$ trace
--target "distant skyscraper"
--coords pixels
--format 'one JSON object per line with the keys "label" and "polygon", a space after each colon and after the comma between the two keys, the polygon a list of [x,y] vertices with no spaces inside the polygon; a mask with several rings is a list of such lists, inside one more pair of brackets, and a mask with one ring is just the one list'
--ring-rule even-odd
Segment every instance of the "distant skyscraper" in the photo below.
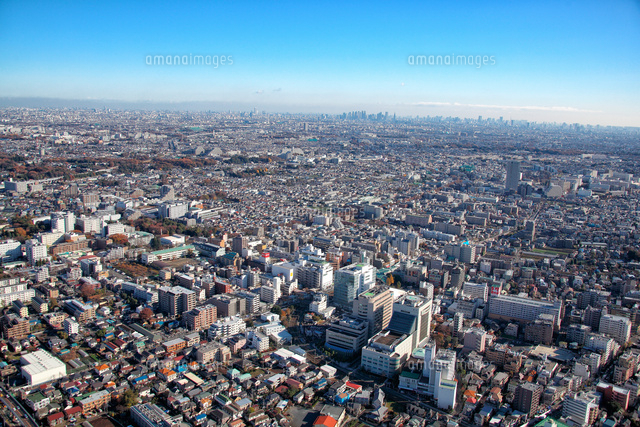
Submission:
{"label": "distant skyscraper", "polygon": [[505,190],[508,191],[510,190],[517,191],[521,175],[520,168],[520,162],[516,161],[508,161],[506,164],[507,175],[506,177]]}

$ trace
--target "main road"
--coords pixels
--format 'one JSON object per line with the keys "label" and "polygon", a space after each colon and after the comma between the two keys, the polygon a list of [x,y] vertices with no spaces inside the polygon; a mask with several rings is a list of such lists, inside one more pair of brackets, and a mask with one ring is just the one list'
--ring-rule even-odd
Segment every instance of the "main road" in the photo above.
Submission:
{"label": "main road", "polygon": [[3,386],[0,386],[0,400],[10,411],[17,419],[23,427],[39,427],[39,425],[31,416],[13,396],[7,392]]}

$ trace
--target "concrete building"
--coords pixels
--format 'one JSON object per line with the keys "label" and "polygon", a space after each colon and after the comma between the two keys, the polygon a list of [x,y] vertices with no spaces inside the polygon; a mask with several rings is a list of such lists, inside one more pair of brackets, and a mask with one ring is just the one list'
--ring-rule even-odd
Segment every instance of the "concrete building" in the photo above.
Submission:
{"label": "concrete building", "polygon": [[372,337],[366,346],[362,349],[361,364],[362,368],[369,372],[390,378],[399,373],[403,365],[408,359],[412,350],[412,336],[405,334],[400,334],[387,330],[383,330]]}
{"label": "concrete building", "polygon": [[30,327],[28,319],[19,316],[14,313],[8,313],[0,319],[0,321],[2,328],[3,338],[9,340],[19,339],[26,338],[30,333]]}
{"label": "concrete building", "polygon": [[486,331],[480,328],[469,328],[464,335],[464,349],[469,350],[475,351],[478,353],[484,353],[487,335]]}
{"label": "concrete building", "polygon": [[345,355],[353,355],[358,353],[366,345],[369,332],[368,321],[357,318],[346,316],[340,320],[331,324],[331,325],[326,331],[325,347]]}
{"label": "concrete building", "polygon": [[66,365],[46,351],[39,350],[34,352],[22,355],[20,359],[22,375],[30,386],[37,385],[56,380],[66,376]]}
{"label": "concrete building", "polygon": [[173,417],[166,413],[166,412],[156,405],[151,403],[146,403],[133,406],[130,409],[130,414],[135,424],[139,427],[176,427],[180,425],[183,419],[181,414]]}
{"label": "concrete building", "polygon": [[79,324],[74,318],[70,317],[67,317],[63,322],[63,327],[68,335],[70,336],[74,334],[78,334],[79,332]]}
{"label": "concrete building", "polygon": [[95,307],[91,304],[83,303],[77,300],[73,299],[74,300],[68,300],[64,302],[64,309],[79,322],[85,322],[96,317],[96,312]]}
{"label": "concrete building", "polygon": [[525,327],[525,340],[534,343],[541,343],[545,345],[550,345],[553,343],[554,321],[554,316],[550,314],[543,314],[545,313],[539,315],[538,319],[530,323],[527,323]]}
{"label": "concrete building", "polygon": [[189,208],[187,203],[181,202],[173,202],[169,203],[164,203],[158,207],[158,214],[161,219],[176,219],[185,216]]}
{"label": "concrete building", "polygon": [[40,261],[47,260],[48,257],[46,245],[34,239],[30,239],[25,243],[25,247],[26,255],[31,265],[34,265]]}
{"label": "concrete building", "polygon": [[618,344],[623,345],[629,341],[631,334],[631,322],[628,318],[609,314],[600,316],[599,332],[611,336]]}
{"label": "concrete building", "polygon": [[351,264],[340,269],[335,272],[334,281],[334,304],[344,307],[350,306],[352,302],[360,293],[364,292],[375,285],[376,275],[376,268],[370,265],[360,264]]}
{"label": "concrete building", "polygon": [[220,317],[243,316],[247,314],[247,299],[233,295],[214,295],[208,302],[216,307],[218,316]]}
{"label": "concrete building", "polygon": [[241,318],[237,317],[232,317],[230,318],[221,319],[213,323],[210,327],[208,331],[208,335],[210,339],[215,338],[222,338],[227,337],[241,333],[246,330],[246,323]]}
{"label": "concrete building", "polygon": [[596,392],[587,393],[581,392],[583,393],[577,393],[566,396],[563,402],[563,409],[562,416],[568,420],[571,425],[586,427],[593,424],[597,421],[598,412],[601,396]]}
{"label": "concrete building", "polygon": [[521,174],[520,169],[521,165],[519,161],[507,161],[505,167],[506,165],[507,176],[506,174],[505,191],[517,191],[519,183],[521,178]]}
{"label": "concrete building", "polygon": [[488,300],[489,292],[489,286],[485,283],[481,283],[481,284],[469,282],[465,282],[463,285],[463,296],[467,297],[471,299],[480,299],[485,302],[489,301]]}
{"label": "concrete building", "polygon": [[550,301],[536,300],[525,297],[505,295],[491,295],[489,303],[489,318],[510,321],[516,321],[525,323],[535,321],[541,313],[554,315],[554,328],[559,329],[562,318],[563,308],[562,301]]}
{"label": "concrete building", "polygon": [[516,389],[513,404],[514,409],[530,415],[536,412],[540,403],[540,399],[542,395],[543,388],[541,385],[532,383],[526,383],[519,385]]}
{"label": "concrete building", "polygon": [[197,307],[184,314],[185,324],[189,330],[198,331],[209,328],[209,326],[217,320],[217,308],[213,305],[206,305],[202,307]]}
{"label": "concrete building", "polygon": [[196,295],[194,291],[178,286],[172,287],[163,287],[159,288],[159,306],[160,312],[167,314],[171,317],[175,317],[180,314],[191,310],[195,307],[196,299]]}
{"label": "concrete building", "polygon": [[413,348],[417,347],[430,337],[431,331],[432,303],[432,299],[419,295],[409,295],[407,294],[394,302],[392,310],[393,312],[392,316],[398,313],[404,313],[414,317],[416,320],[416,330],[413,341]]}
{"label": "concrete building", "polygon": [[14,261],[22,256],[21,243],[15,240],[10,239],[0,242],[0,259],[3,263],[6,262]]}
{"label": "concrete building", "polygon": [[393,295],[387,286],[376,286],[358,295],[357,299],[352,302],[352,310],[353,316],[367,321],[369,325],[369,336],[372,336],[386,328],[390,322],[393,310]]}
{"label": "concrete building", "polygon": [[295,273],[300,286],[305,288],[320,289],[325,291],[333,287],[334,283],[334,271],[333,267],[329,262],[323,261],[319,262],[307,261],[301,261],[295,265],[296,271]]}

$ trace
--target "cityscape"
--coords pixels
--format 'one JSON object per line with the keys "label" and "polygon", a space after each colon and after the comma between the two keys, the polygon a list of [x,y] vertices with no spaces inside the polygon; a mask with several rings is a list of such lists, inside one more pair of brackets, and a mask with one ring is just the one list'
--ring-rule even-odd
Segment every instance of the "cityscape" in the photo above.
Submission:
{"label": "cityscape", "polygon": [[0,427],[640,427],[640,42],[637,1],[573,2],[293,2],[47,2],[7,0],[0,2],[0,285]]}

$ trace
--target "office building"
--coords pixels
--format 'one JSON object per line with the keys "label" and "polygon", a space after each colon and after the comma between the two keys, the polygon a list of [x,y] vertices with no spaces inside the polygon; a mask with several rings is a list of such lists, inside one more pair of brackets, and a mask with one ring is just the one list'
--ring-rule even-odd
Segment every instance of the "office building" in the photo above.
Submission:
{"label": "office building", "polygon": [[334,283],[334,271],[333,267],[329,262],[323,261],[319,262],[307,261],[302,261],[296,265],[296,274],[299,285],[305,288],[319,289],[325,291],[331,288]]}
{"label": "office building", "polygon": [[15,240],[10,239],[0,242],[0,259],[3,263],[13,261],[21,257],[22,256],[21,243]]}
{"label": "office building", "polygon": [[506,191],[517,191],[518,187],[521,177],[521,173],[520,169],[521,165],[519,161],[507,161],[506,164],[506,169],[507,173],[506,177],[505,188]]}
{"label": "office building", "polygon": [[351,264],[336,271],[334,277],[334,304],[344,307],[351,306],[354,299],[359,295],[375,285],[376,275],[376,268],[370,265],[360,264]]}
{"label": "office building", "polygon": [[362,348],[366,345],[369,332],[368,321],[349,316],[346,316],[338,321],[333,323],[326,331],[325,347],[341,354],[350,356],[359,353]]}
{"label": "office building", "polygon": [[238,235],[239,236],[235,236],[232,240],[232,251],[238,253],[241,257],[244,249],[248,249],[248,238],[244,236]]}
{"label": "office building", "polygon": [[480,299],[484,302],[488,302],[489,290],[487,283],[481,283],[481,284],[469,282],[465,282],[463,285],[463,296],[472,299]]}
{"label": "office building", "polygon": [[191,310],[195,307],[196,299],[196,295],[194,291],[178,286],[172,287],[163,287],[159,288],[159,306],[160,312],[164,313],[172,317],[177,317],[178,315]]}
{"label": "office building", "polygon": [[372,337],[366,346],[362,349],[361,364],[363,369],[374,374],[384,376],[390,378],[399,373],[403,365],[410,356],[412,349],[412,336],[405,334],[401,334],[388,330],[383,330]]}
{"label": "office building", "polygon": [[393,308],[393,295],[387,286],[376,286],[358,295],[357,299],[354,299],[352,306],[352,312],[355,317],[365,320],[369,323],[369,336],[372,336],[387,327],[391,319]]}
{"label": "office building", "polygon": [[396,313],[403,313],[414,317],[416,321],[415,328],[416,329],[413,340],[413,348],[417,347],[431,336],[432,300],[420,295],[408,295],[408,293],[393,303],[393,309],[392,319],[390,325],[393,323],[393,316],[396,316]]}

